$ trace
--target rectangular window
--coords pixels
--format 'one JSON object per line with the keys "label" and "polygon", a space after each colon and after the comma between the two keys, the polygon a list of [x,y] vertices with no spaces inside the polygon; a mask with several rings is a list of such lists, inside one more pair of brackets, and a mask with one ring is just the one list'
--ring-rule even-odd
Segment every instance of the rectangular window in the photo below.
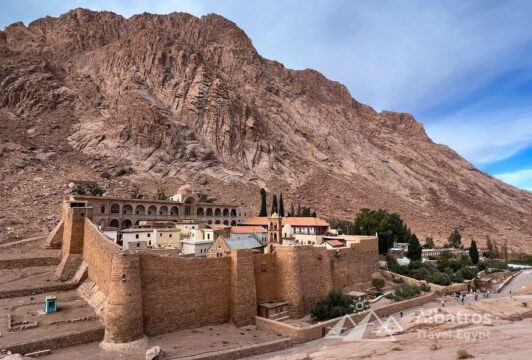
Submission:
{"label": "rectangular window", "polygon": [[139,239],[139,234],[136,234],[135,237],[137,239]]}
{"label": "rectangular window", "polygon": [[147,237],[150,237],[151,234],[149,233],[148,232]]}
{"label": "rectangular window", "polygon": [[172,236],[172,234],[169,234],[170,239]]}
{"label": "rectangular window", "polygon": [[140,243],[137,242],[136,245],[136,247],[140,247]]}

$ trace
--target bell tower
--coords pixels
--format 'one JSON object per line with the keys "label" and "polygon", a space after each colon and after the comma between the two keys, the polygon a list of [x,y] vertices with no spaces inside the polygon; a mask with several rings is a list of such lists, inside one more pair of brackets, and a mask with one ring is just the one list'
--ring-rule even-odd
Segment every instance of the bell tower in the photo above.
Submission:
{"label": "bell tower", "polygon": [[264,253],[269,253],[273,252],[274,244],[282,244],[282,218],[277,213],[273,213],[268,219],[268,240],[266,248]]}

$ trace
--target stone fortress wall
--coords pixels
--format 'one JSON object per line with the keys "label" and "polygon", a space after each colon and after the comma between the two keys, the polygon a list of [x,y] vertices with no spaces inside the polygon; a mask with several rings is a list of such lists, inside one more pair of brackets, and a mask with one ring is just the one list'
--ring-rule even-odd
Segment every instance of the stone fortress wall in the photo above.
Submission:
{"label": "stone fortress wall", "polygon": [[141,339],[145,334],[151,336],[191,328],[231,321],[238,326],[254,324],[258,303],[270,301],[287,301],[289,305],[289,315],[294,318],[305,316],[316,302],[325,297],[330,290],[371,280],[371,273],[378,270],[377,241],[367,240],[341,251],[328,250],[324,247],[300,246],[277,246],[272,254],[254,254],[251,249],[233,250],[230,257],[216,258],[186,258],[162,256],[149,252],[137,253],[125,250],[109,241],[99,230],[90,218],[92,207],[70,207],[73,202],[66,202],[63,221],[63,264],[73,257],[80,256],[88,268],[88,278],[97,285],[108,298],[104,313],[105,332],[104,343],[118,344],[131,342]]}

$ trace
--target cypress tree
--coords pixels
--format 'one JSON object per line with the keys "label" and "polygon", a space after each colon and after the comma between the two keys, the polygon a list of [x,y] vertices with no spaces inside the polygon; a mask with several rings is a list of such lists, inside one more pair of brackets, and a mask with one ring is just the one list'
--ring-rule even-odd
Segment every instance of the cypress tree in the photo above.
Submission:
{"label": "cypress tree", "polygon": [[273,213],[278,213],[278,208],[277,195],[275,194],[273,194],[272,204],[272,208],[271,213],[273,216]]}
{"label": "cypress tree", "polygon": [[471,242],[471,245],[469,249],[469,257],[470,257],[473,264],[478,264],[479,260],[479,254],[475,239],[474,241],[473,239]]}
{"label": "cypress tree", "polygon": [[261,188],[260,190],[261,200],[261,204],[260,211],[258,216],[261,217],[265,217],[267,216],[267,212],[266,197],[267,196],[266,192],[264,188]]}
{"label": "cypress tree", "polygon": [[408,243],[409,243],[407,254],[407,257],[412,261],[421,260],[422,256],[422,249],[418,239],[416,235],[412,234]]}
{"label": "cypress tree", "polygon": [[279,214],[281,217],[285,217],[284,205],[283,200],[283,195],[284,194],[280,193],[279,206]]}
{"label": "cypress tree", "polygon": [[290,215],[291,217],[295,217],[296,213],[295,212],[294,203],[292,202],[291,206]]}

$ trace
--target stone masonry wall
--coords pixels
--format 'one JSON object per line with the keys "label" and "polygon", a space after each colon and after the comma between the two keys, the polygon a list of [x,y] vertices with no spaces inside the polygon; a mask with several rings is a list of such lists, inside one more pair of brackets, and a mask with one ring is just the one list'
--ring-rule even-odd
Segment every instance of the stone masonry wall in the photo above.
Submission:
{"label": "stone masonry wall", "polygon": [[257,302],[260,303],[280,300],[277,294],[276,267],[276,254],[254,254],[254,270]]}
{"label": "stone masonry wall", "polygon": [[254,324],[257,311],[257,303],[255,282],[254,269],[254,261],[253,250],[249,249],[244,249],[240,250],[232,250],[230,255],[231,261],[231,320],[237,327]]}
{"label": "stone masonry wall", "polygon": [[353,244],[351,248],[343,249],[338,251],[332,250],[328,251],[331,264],[331,269],[333,285],[335,289],[341,289],[359,283],[367,282],[371,280],[371,274],[379,271],[378,264],[378,245],[376,241],[372,240],[363,240],[358,244]]}
{"label": "stone masonry wall", "polygon": [[140,261],[144,329],[144,333],[149,336],[157,335],[184,329],[228,322],[230,318],[231,306],[231,257],[215,258],[185,258],[163,257],[148,253],[140,253]]}
{"label": "stone masonry wall", "polygon": [[87,219],[85,221],[83,248],[83,259],[88,265],[88,278],[92,281],[97,284],[104,294],[108,295],[111,282],[111,270],[112,258],[114,254],[120,252],[120,247],[106,238],[92,222]]}
{"label": "stone masonry wall", "polygon": [[302,289],[302,303],[301,311],[303,316],[309,313],[311,309],[317,302],[326,297],[329,292],[333,289],[333,285],[331,272],[330,261],[326,248],[322,247],[302,247],[302,251],[299,251],[299,271],[301,275]]}

